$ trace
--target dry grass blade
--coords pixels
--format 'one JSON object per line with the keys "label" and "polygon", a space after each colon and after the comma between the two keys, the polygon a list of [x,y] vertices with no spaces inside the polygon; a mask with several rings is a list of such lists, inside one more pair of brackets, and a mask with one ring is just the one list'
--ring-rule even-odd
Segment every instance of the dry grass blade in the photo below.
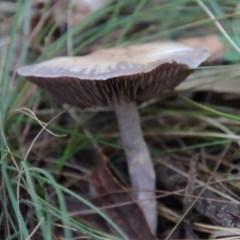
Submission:
{"label": "dry grass blade", "polygon": [[[106,213],[125,233],[130,239],[143,239],[141,240],[152,239],[150,240],[157,239],[152,234],[144,217],[144,216],[137,203],[135,203],[129,192],[125,191],[118,182],[113,176],[107,167],[104,161],[100,155],[98,158],[98,164],[96,168],[92,173],[90,177],[90,181],[94,189],[95,195],[101,202],[103,209]],[[118,206],[111,208],[106,208],[107,206],[111,206],[117,204]],[[124,205],[125,202],[128,202],[128,204]],[[113,232],[115,235],[116,233],[114,230]],[[129,204],[130,201],[133,204]],[[131,213],[131,215],[128,214]]]}
{"label": "dry grass blade", "polygon": [[[154,239],[138,206],[151,202],[158,206],[151,211],[145,208],[146,216],[158,217],[156,236],[160,239],[174,238],[179,239],[240,239],[240,180],[240,111],[239,28],[240,4],[235,0],[181,0],[177,1],[155,0],[68,0],[35,0],[31,1],[1,0],[0,6],[0,138],[1,188],[0,201],[3,207],[0,216],[0,239],[96,239],[100,240],[145,239]],[[29,63],[27,69],[29,79],[43,87],[49,84],[51,92],[64,102],[83,108],[94,106],[89,111],[76,108],[62,112],[67,109],[42,91],[16,74],[16,69]],[[117,132],[126,124],[118,124],[112,108],[122,102],[122,98],[128,101],[135,100],[141,105],[127,104],[140,111],[140,118],[136,122],[125,109],[121,111],[121,119],[130,123],[122,135]],[[101,158],[97,166],[94,152],[106,149],[105,153],[114,176]],[[124,151],[122,146],[130,150],[133,143],[138,151],[127,168],[126,156],[131,156],[131,151]],[[145,144],[136,143],[135,129],[142,127],[139,131]],[[208,49],[211,55],[200,69],[195,69],[207,56],[206,51],[201,49]],[[145,159],[151,165],[141,165],[142,151],[147,153]],[[198,166],[188,159],[200,154]],[[154,170],[158,170],[158,184],[155,192]],[[191,71],[195,71],[188,79],[175,88]],[[121,186],[120,182],[131,185],[128,191]],[[151,186],[143,184],[151,179]],[[178,91],[178,95],[172,92],[173,87]],[[144,178],[146,171],[150,179]],[[94,108],[98,105],[109,107]]]}
{"label": "dry grass blade", "polygon": [[214,22],[216,26],[219,30],[224,36],[234,49],[240,54],[240,50],[238,46],[235,43],[230,37],[219,22],[214,15],[206,5],[200,0],[195,0],[199,5],[207,14]]}
{"label": "dry grass blade", "polygon": [[186,211],[188,207],[189,206],[190,206],[193,200],[189,197],[189,195],[193,195],[197,176],[197,167],[199,159],[199,155],[193,155],[190,160],[190,164],[189,175],[188,182],[186,188],[186,194],[183,200],[184,206],[184,210]]}
{"label": "dry grass blade", "polygon": [[[240,212],[239,204],[231,202],[224,202],[225,199],[214,194],[210,191],[205,188],[211,183],[209,179],[204,187],[198,188],[195,187],[194,194],[196,197],[193,203],[195,204],[190,204],[187,213],[190,209],[190,206],[194,208],[199,212],[213,221],[218,223],[220,225],[226,227],[234,227],[236,228],[240,226],[240,219],[236,218],[235,213],[238,215]],[[186,182],[186,178],[179,174],[171,170],[169,170],[167,166],[163,167],[160,167],[158,171],[158,179],[163,185],[169,190],[177,191],[177,183],[182,183]],[[164,183],[164,179],[167,174],[169,181]],[[178,223],[183,220],[182,215]],[[216,170],[220,163],[220,162],[218,164],[215,168]],[[184,169],[184,166],[179,167]],[[182,199],[183,202],[183,198],[179,198]],[[218,200],[217,202],[214,200]]]}

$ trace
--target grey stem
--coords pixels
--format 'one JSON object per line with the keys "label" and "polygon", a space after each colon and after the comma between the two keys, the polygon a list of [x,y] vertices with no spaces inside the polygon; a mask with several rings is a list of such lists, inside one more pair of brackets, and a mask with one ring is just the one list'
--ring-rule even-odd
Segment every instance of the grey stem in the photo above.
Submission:
{"label": "grey stem", "polygon": [[156,204],[155,195],[155,173],[152,161],[149,152],[148,148],[142,134],[140,119],[139,115],[138,110],[135,103],[126,103],[124,100],[119,103],[115,104],[115,110],[118,121],[119,128],[122,142],[124,149],[126,155],[131,183],[132,187],[134,191],[133,196],[135,200],[140,201],[138,203],[142,210],[153,234],[156,234],[157,216]]}

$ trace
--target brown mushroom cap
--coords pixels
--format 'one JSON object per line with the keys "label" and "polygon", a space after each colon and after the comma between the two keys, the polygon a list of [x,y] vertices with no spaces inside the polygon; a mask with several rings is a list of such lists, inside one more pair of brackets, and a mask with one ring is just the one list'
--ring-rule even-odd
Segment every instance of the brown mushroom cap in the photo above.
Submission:
{"label": "brown mushroom cap", "polygon": [[88,55],[77,57],[63,57],[57,58],[37,64],[20,67],[17,72],[39,86],[46,89],[62,102],[77,106],[81,108],[100,106],[107,106],[120,99],[123,99],[128,102],[139,100],[146,100],[173,89],[191,73],[193,68],[197,67],[208,58],[209,54],[205,49],[195,49],[176,43],[149,43],[151,44],[136,45],[123,48],[114,48],[99,50]]}

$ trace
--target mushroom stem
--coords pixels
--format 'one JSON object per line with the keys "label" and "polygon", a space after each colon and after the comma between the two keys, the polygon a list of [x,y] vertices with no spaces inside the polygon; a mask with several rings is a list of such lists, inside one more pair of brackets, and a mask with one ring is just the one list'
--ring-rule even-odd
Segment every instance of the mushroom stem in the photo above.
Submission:
{"label": "mushroom stem", "polygon": [[148,148],[142,134],[140,119],[138,111],[135,102],[129,103],[124,102],[126,101],[120,101],[119,103],[115,103],[115,110],[118,121],[119,128],[122,142],[126,156],[127,160],[129,173],[133,190],[133,196],[136,201],[139,201],[139,205],[143,212],[150,228],[153,234],[156,234],[157,216],[155,194],[155,173],[153,165]]}

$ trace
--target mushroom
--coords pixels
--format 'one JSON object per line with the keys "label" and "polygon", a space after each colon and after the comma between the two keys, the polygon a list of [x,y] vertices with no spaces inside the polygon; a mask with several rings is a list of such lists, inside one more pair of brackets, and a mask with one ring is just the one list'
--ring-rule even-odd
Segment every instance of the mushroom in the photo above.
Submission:
{"label": "mushroom", "polygon": [[142,133],[140,119],[135,101],[139,100],[143,101],[160,95],[172,90],[179,84],[198,66],[208,58],[209,54],[207,50],[203,49],[196,49],[177,43],[171,42],[169,43],[152,43],[119,48],[102,49],[85,56],[73,57],[61,57],[57,58],[33,65],[25,66],[19,68],[18,73],[39,86],[46,89],[62,102],[82,108],[101,106],[110,106],[114,108],[117,118],[122,142],[127,160],[133,195],[143,212],[152,232],[156,233],[157,217],[155,194],[155,174],[149,151]]}

